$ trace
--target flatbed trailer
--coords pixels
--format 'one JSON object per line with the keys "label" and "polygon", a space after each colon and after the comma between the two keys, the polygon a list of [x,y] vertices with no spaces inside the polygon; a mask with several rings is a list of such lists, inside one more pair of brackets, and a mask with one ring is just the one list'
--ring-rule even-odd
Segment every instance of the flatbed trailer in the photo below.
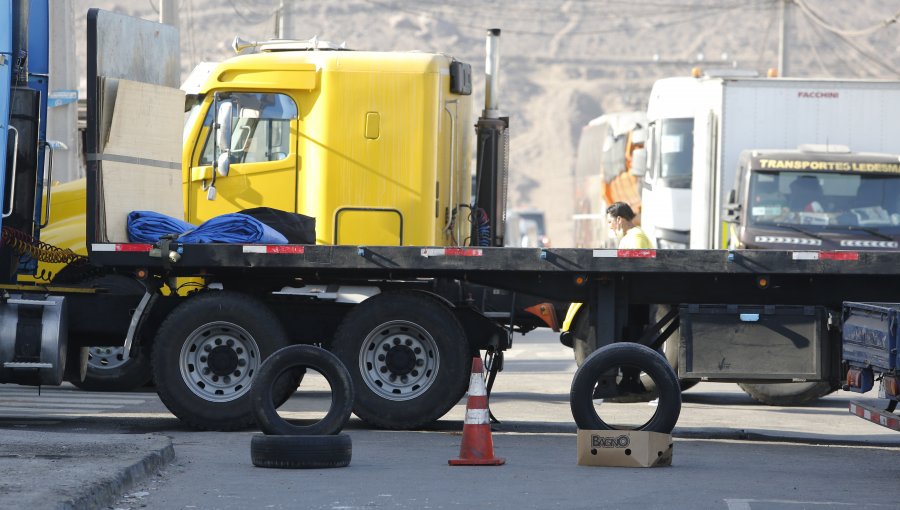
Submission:
{"label": "flatbed trailer", "polygon": [[[170,379],[157,372],[157,389],[171,410],[188,423],[201,428],[226,429],[246,425],[244,413],[220,412],[229,405],[228,385],[208,379],[235,367],[244,358],[223,347],[217,359],[200,359],[191,350],[208,347],[195,332],[220,334],[225,342],[246,342],[239,332],[251,332],[262,357],[270,347],[255,325],[260,315],[283,326],[288,343],[316,343],[336,351],[348,367],[370,408],[356,410],[375,425],[394,428],[419,427],[441,417],[463,394],[468,376],[456,373],[467,357],[482,350],[497,357],[493,373],[502,369],[502,353],[513,345],[508,313],[493,315],[472,297],[473,290],[542,297],[552,301],[582,301],[594,309],[596,348],[622,341],[637,342],[658,349],[676,329],[681,329],[680,378],[715,381],[774,382],[826,381],[836,389],[844,376],[840,352],[840,305],[846,299],[885,301],[895,297],[900,279],[900,253],[870,252],[674,250],[629,250],[273,245],[182,244],[93,243],[91,261],[106,273],[141,281],[146,290],[143,298],[49,288],[31,290],[65,296],[70,311],[69,338],[126,338],[129,352],[154,337],[154,364],[171,367]],[[413,348],[430,347],[441,364],[413,354],[401,345],[382,344],[372,335],[394,322],[414,329],[414,335],[391,330]],[[335,288],[375,288],[378,292],[357,305],[337,301],[319,282]],[[184,277],[202,277],[206,289],[184,296],[160,291]],[[441,374],[438,392],[410,390],[412,383],[430,384],[425,375],[413,375],[415,361]],[[673,311],[654,323],[646,312],[647,304],[671,304]],[[380,363],[366,354],[376,345],[390,355]],[[184,329],[177,325],[187,317],[202,316],[215,315]],[[391,383],[390,376],[410,378],[409,384]],[[831,327],[821,331],[823,313]],[[215,329],[225,321],[233,331]],[[344,334],[358,323],[363,330]],[[134,313],[113,314],[117,307]],[[445,318],[418,320],[439,314]]]}

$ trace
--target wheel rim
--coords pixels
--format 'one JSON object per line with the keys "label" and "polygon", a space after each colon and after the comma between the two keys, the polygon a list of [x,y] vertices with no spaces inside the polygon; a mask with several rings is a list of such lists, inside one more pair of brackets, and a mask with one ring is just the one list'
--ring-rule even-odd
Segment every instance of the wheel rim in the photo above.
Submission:
{"label": "wheel rim", "polygon": [[232,323],[226,322],[213,322],[202,326],[190,334],[182,347],[179,358],[179,365],[182,378],[192,392],[205,400],[215,402],[226,402],[236,399],[249,392],[251,379],[259,367],[261,358],[258,346],[252,336],[244,329]]}
{"label": "wheel rim", "polygon": [[88,368],[98,370],[110,370],[118,368],[128,363],[132,358],[125,359],[124,354],[124,346],[115,347],[111,346],[94,346],[89,348],[88,353]]}
{"label": "wheel rim", "polygon": [[359,370],[367,387],[380,396],[390,401],[404,401],[418,397],[432,385],[440,365],[440,357],[436,341],[429,332],[416,324],[405,321],[392,321],[374,328],[364,341],[359,358]]}

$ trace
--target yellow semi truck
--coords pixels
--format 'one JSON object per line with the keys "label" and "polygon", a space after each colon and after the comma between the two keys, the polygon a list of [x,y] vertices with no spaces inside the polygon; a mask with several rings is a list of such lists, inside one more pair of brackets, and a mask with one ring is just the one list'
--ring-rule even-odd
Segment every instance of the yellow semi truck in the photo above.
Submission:
{"label": "yellow semi truck", "polygon": [[[467,242],[470,229],[472,119],[470,66],[446,55],[416,52],[382,52],[346,51],[323,41],[270,41],[256,45],[235,40],[235,49],[245,53],[215,65],[186,96],[187,111],[182,158],[185,219],[197,225],[216,216],[263,205],[316,218],[316,244],[456,246]],[[50,222],[42,232],[43,242],[85,255],[85,179],[56,186],[52,193]],[[122,347],[92,346],[87,377],[74,384],[89,390],[121,390],[142,385],[152,377],[146,356],[123,357]],[[217,105],[231,103],[232,119],[215,119],[231,126],[231,147],[218,147],[210,135]],[[37,273],[48,280],[58,275],[57,283],[78,283],[84,271],[63,270],[64,264],[42,264]]]}
{"label": "yellow semi truck", "polygon": [[[502,245],[502,213],[505,208],[505,168],[488,170],[476,189],[484,198],[473,228],[472,159],[473,134],[481,137],[480,148],[493,153],[480,159],[505,161],[507,120],[488,104],[479,123],[491,125],[472,132],[471,67],[443,53],[350,51],[319,41],[272,41],[256,44],[237,44],[242,54],[213,66],[186,97],[179,183],[170,181],[175,162],[155,159],[152,149],[134,148],[141,156],[93,155],[107,167],[93,184],[83,180],[54,187],[48,226],[41,231],[42,241],[86,255],[88,246],[125,240],[124,218],[131,209],[152,209],[198,224],[218,215],[263,206],[315,218],[315,244],[322,245],[453,247],[471,245]],[[317,342],[342,352],[362,392],[355,412],[376,425],[393,428],[417,427],[443,415],[466,391],[471,355],[482,348],[498,354],[509,345],[503,325],[522,312],[531,320],[514,324],[522,332],[556,319],[546,305],[531,310],[520,295],[515,312],[508,310],[512,293],[443,280],[384,285],[367,281],[290,279],[276,289],[263,270],[238,278],[245,292],[273,291],[275,301],[311,302],[316,318],[295,309],[287,313],[297,319],[284,324],[294,342]],[[92,346],[85,379],[71,379],[84,389],[119,390],[144,384],[154,376],[160,396],[172,412],[196,428],[238,428],[251,420],[246,401],[252,370],[237,369],[220,378],[218,361],[234,360],[251,351],[264,356],[269,348],[239,332],[217,350],[233,350],[200,361],[183,348],[194,336],[161,342],[158,330],[179,298],[137,302],[151,293],[133,280],[104,271],[97,275],[87,266],[41,265],[37,274],[57,285],[89,287],[92,292],[128,296],[135,304],[134,315],[142,317],[124,346],[107,347],[102,341],[73,330],[74,344]],[[406,318],[393,334],[409,340],[402,345],[383,345],[389,356],[364,361],[358,343],[367,338],[367,332],[349,333],[342,318],[361,303],[390,290],[420,301],[423,316]],[[186,294],[201,288],[235,288],[234,275],[195,277],[191,284],[159,289],[161,295]],[[117,165],[143,164],[167,170],[162,180],[150,169],[140,176],[150,184],[135,184]],[[111,152],[118,126],[111,123],[96,130],[100,146]],[[461,325],[462,341],[431,330],[436,322]],[[427,294],[439,296],[456,312],[436,306]],[[161,124],[149,110],[142,119]],[[220,327],[210,323],[200,328],[209,333]],[[472,306],[492,314],[470,314]]]}

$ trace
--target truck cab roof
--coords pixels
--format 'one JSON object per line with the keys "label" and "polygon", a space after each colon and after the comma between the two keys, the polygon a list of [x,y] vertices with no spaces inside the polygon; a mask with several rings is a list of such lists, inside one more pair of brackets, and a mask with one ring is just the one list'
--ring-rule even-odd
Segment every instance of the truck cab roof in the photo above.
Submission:
{"label": "truck cab roof", "polygon": [[744,150],[741,155],[741,167],[750,170],[794,170],[808,172],[855,172],[878,173],[900,173],[900,155],[894,154],[869,152],[831,151],[817,151],[797,149],[789,150],[779,149],[777,150]]}
{"label": "truck cab roof", "polygon": [[436,53],[412,52],[336,51],[311,51],[307,49],[280,49],[276,51],[269,51],[235,56],[218,64],[210,73],[206,81],[200,88],[201,95],[219,88],[244,88],[260,90],[267,90],[295,88],[312,90],[318,87],[317,73],[322,72],[342,72],[435,74],[443,72],[454,59],[450,56]]}

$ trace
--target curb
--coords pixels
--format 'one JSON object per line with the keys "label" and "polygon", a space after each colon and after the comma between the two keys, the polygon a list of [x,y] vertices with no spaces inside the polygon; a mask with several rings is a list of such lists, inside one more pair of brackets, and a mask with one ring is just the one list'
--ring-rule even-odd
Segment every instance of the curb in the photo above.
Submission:
{"label": "curb", "polygon": [[167,438],[167,444],[159,449],[152,450],[136,462],[126,467],[113,476],[102,478],[86,486],[72,497],[57,503],[56,508],[63,510],[89,510],[106,508],[115,503],[126,490],[145,480],[175,459],[175,452],[171,440]]}

